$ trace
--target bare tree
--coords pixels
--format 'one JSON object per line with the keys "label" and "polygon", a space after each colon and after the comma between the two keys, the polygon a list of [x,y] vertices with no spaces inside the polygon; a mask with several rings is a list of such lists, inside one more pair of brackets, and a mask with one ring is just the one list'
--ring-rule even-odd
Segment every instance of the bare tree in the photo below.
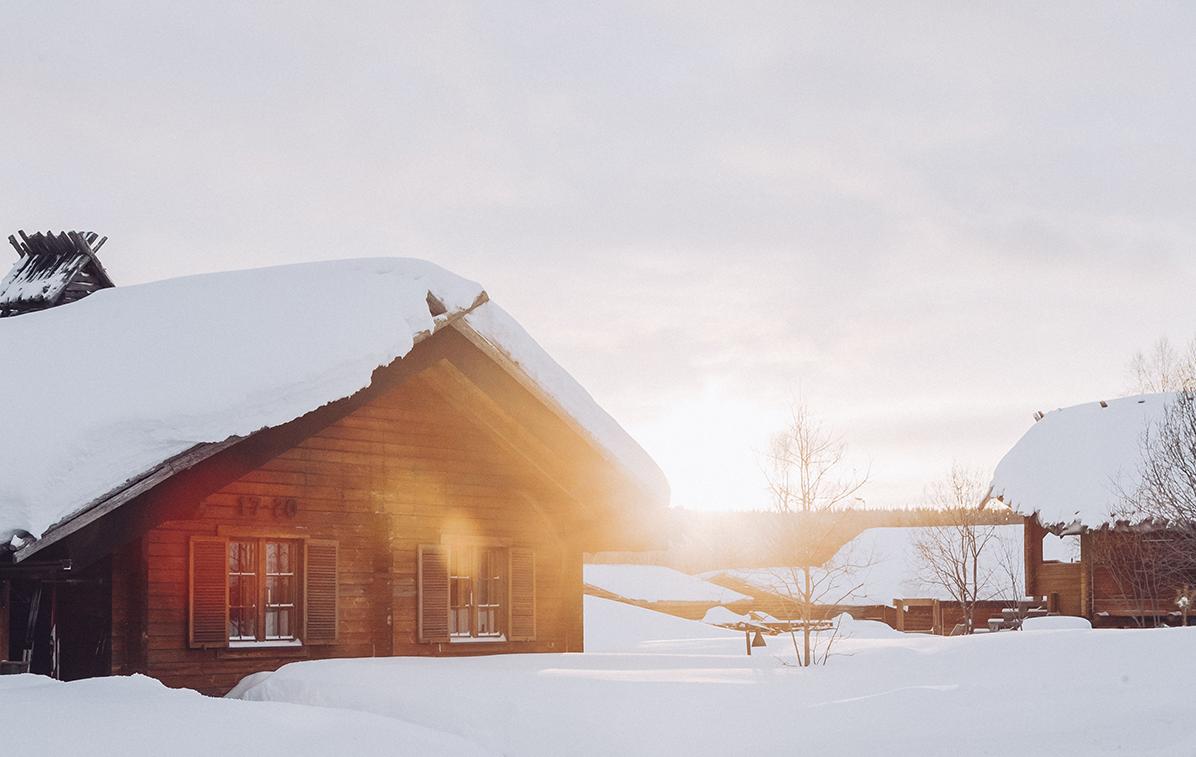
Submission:
{"label": "bare tree", "polygon": [[[1021,539],[1007,539],[1001,537],[998,530],[998,536],[992,545],[996,551],[996,562],[994,583],[995,593],[994,599],[1007,600],[1017,602],[1026,599],[1025,560],[1024,546]],[[990,501],[985,509],[993,507]]]}
{"label": "bare tree", "polygon": [[1121,504],[1113,515],[1118,524],[1092,538],[1094,565],[1108,575],[1130,614],[1144,625],[1158,625],[1163,615],[1170,611],[1169,602],[1183,587],[1196,579],[1196,389],[1179,390],[1159,419],[1144,430],[1141,443],[1140,478],[1136,486],[1121,493]]}
{"label": "bare tree", "polygon": [[1002,542],[998,526],[985,522],[981,509],[986,489],[984,480],[978,473],[955,464],[945,478],[927,487],[927,498],[930,503],[942,509],[948,518],[945,525],[921,529],[914,543],[922,580],[943,590],[960,605],[964,616],[964,632],[970,634],[974,626],[976,608],[979,602],[999,598],[1016,598],[1025,592],[1017,590],[1019,572],[1007,546]]}
{"label": "bare tree", "polygon": [[1130,380],[1128,388],[1130,393],[1139,394],[1177,391],[1196,387],[1196,337],[1192,340],[1182,352],[1175,348],[1166,337],[1161,337],[1148,352],[1139,351],[1130,359],[1128,370]]}
{"label": "bare tree", "polygon": [[784,589],[796,603],[802,640],[799,648],[796,630],[790,629],[799,666],[825,663],[838,631],[837,626],[822,634],[817,633],[817,626],[826,619],[820,616],[820,608],[841,604],[859,589],[858,575],[871,561],[871,556],[849,556],[835,549],[836,514],[852,503],[867,480],[867,475],[849,469],[845,461],[846,447],[840,438],[825,428],[803,403],[793,403],[786,429],[773,437],[765,461],[765,472],[775,511],[782,515],[775,535],[788,572],[783,581]]}

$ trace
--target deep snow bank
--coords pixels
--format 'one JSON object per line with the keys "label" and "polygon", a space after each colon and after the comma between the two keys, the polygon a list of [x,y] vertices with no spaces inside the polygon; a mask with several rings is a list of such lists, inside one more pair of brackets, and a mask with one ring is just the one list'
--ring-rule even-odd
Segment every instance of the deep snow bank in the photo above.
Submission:
{"label": "deep snow bank", "polygon": [[3,736],[2,754],[111,756],[160,755],[187,757],[286,755],[321,757],[342,754],[367,755],[484,755],[492,753],[459,738],[396,719],[355,712],[311,708],[285,703],[247,702],[206,697],[189,690],[169,689],[153,679],[140,676],[99,678],[62,684],[39,675],[0,676],[0,732]]}

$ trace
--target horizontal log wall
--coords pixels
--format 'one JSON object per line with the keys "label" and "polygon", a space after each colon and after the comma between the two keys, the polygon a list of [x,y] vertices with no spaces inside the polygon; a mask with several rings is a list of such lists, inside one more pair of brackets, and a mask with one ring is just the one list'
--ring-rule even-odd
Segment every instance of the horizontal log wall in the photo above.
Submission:
{"label": "horizontal log wall", "polygon": [[[113,641],[114,670],[139,669],[169,684],[221,695],[246,675],[302,659],[380,655],[451,655],[541,651],[580,651],[582,647],[581,550],[569,546],[553,524],[564,505],[522,459],[504,449],[493,437],[443,401],[416,379],[360,408],[202,501],[198,518],[165,522],[117,556],[132,586],[114,586],[114,629],[126,629],[120,642]],[[333,645],[278,649],[190,649],[187,636],[187,561],[189,537],[234,527],[281,530],[339,542],[338,641]],[[440,543],[446,533],[530,546],[536,550],[537,641],[514,643],[423,644],[417,641],[417,546],[422,543]],[[267,507],[254,518],[242,514],[239,499],[246,496],[297,499],[299,507],[295,517],[274,517]],[[144,576],[139,579],[127,563],[140,559],[136,551],[144,550]],[[144,638],[144,649],[130,650],[138,638]]]}
{"label": "horizontal log wall", "polygon": [[1056,594],[1058,602],[1054,610],[1057,614],[1078,616],[1084,613],[1082,597],[1082,565],[1078,563],[1044,562],[1037,566],[1037,582],[1031,596],[1052,598]]}

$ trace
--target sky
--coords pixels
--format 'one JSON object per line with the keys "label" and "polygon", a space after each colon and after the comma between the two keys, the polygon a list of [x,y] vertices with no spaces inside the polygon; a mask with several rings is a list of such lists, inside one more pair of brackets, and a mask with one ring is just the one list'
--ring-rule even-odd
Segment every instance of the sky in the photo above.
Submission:
{"label": "sky", "polygon": [[211,271],[333,258],[399,255],[426,258],[479,282],[652,453],[671,481],[674,505],[702,509],[767,508],[760,456],[798,398],[848,445],[850,469],[869,475],[867,506],[918,505],[926,486],[957,462],[987,474],[1042,410],[1124,394],[1130,355],[1165,335],[1182,342],[1196,333],[1193,199],[1196,195],[1196,9],[1179,3],[556,3],[53,3],[0,1],[6,43],[0,53],[0,230],[89,228],[111,237],[101,257],[118,285]]}

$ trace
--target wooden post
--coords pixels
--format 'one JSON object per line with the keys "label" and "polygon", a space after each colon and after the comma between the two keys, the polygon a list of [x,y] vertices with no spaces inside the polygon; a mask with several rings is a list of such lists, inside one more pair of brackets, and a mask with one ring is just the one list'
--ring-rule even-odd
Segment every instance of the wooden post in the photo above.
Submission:
{"label": "wooden post", "polygon": [[1026,596],[1039,596],[1038,585],[1038,567],[1042,560],[1042,541],[1046,532],[1038,523],[1037,516],[1031,515],[1024,518],[1023,542],[1025,591]]}
{"label": "wooden post", "polygon": [[9,598],[9,583],[5,580],[0,580],[0,661],[8,659],[9,647],[9,625],[10,621]]}
{"label": "wooden post", "polygon": [[1093,611],[1090,600],[1091,590],[1091,578],[1093,566],[1091,541],[1092,537],[1091,532],[1085,531],[1080,536],[1080,615],[1091,620]]}

